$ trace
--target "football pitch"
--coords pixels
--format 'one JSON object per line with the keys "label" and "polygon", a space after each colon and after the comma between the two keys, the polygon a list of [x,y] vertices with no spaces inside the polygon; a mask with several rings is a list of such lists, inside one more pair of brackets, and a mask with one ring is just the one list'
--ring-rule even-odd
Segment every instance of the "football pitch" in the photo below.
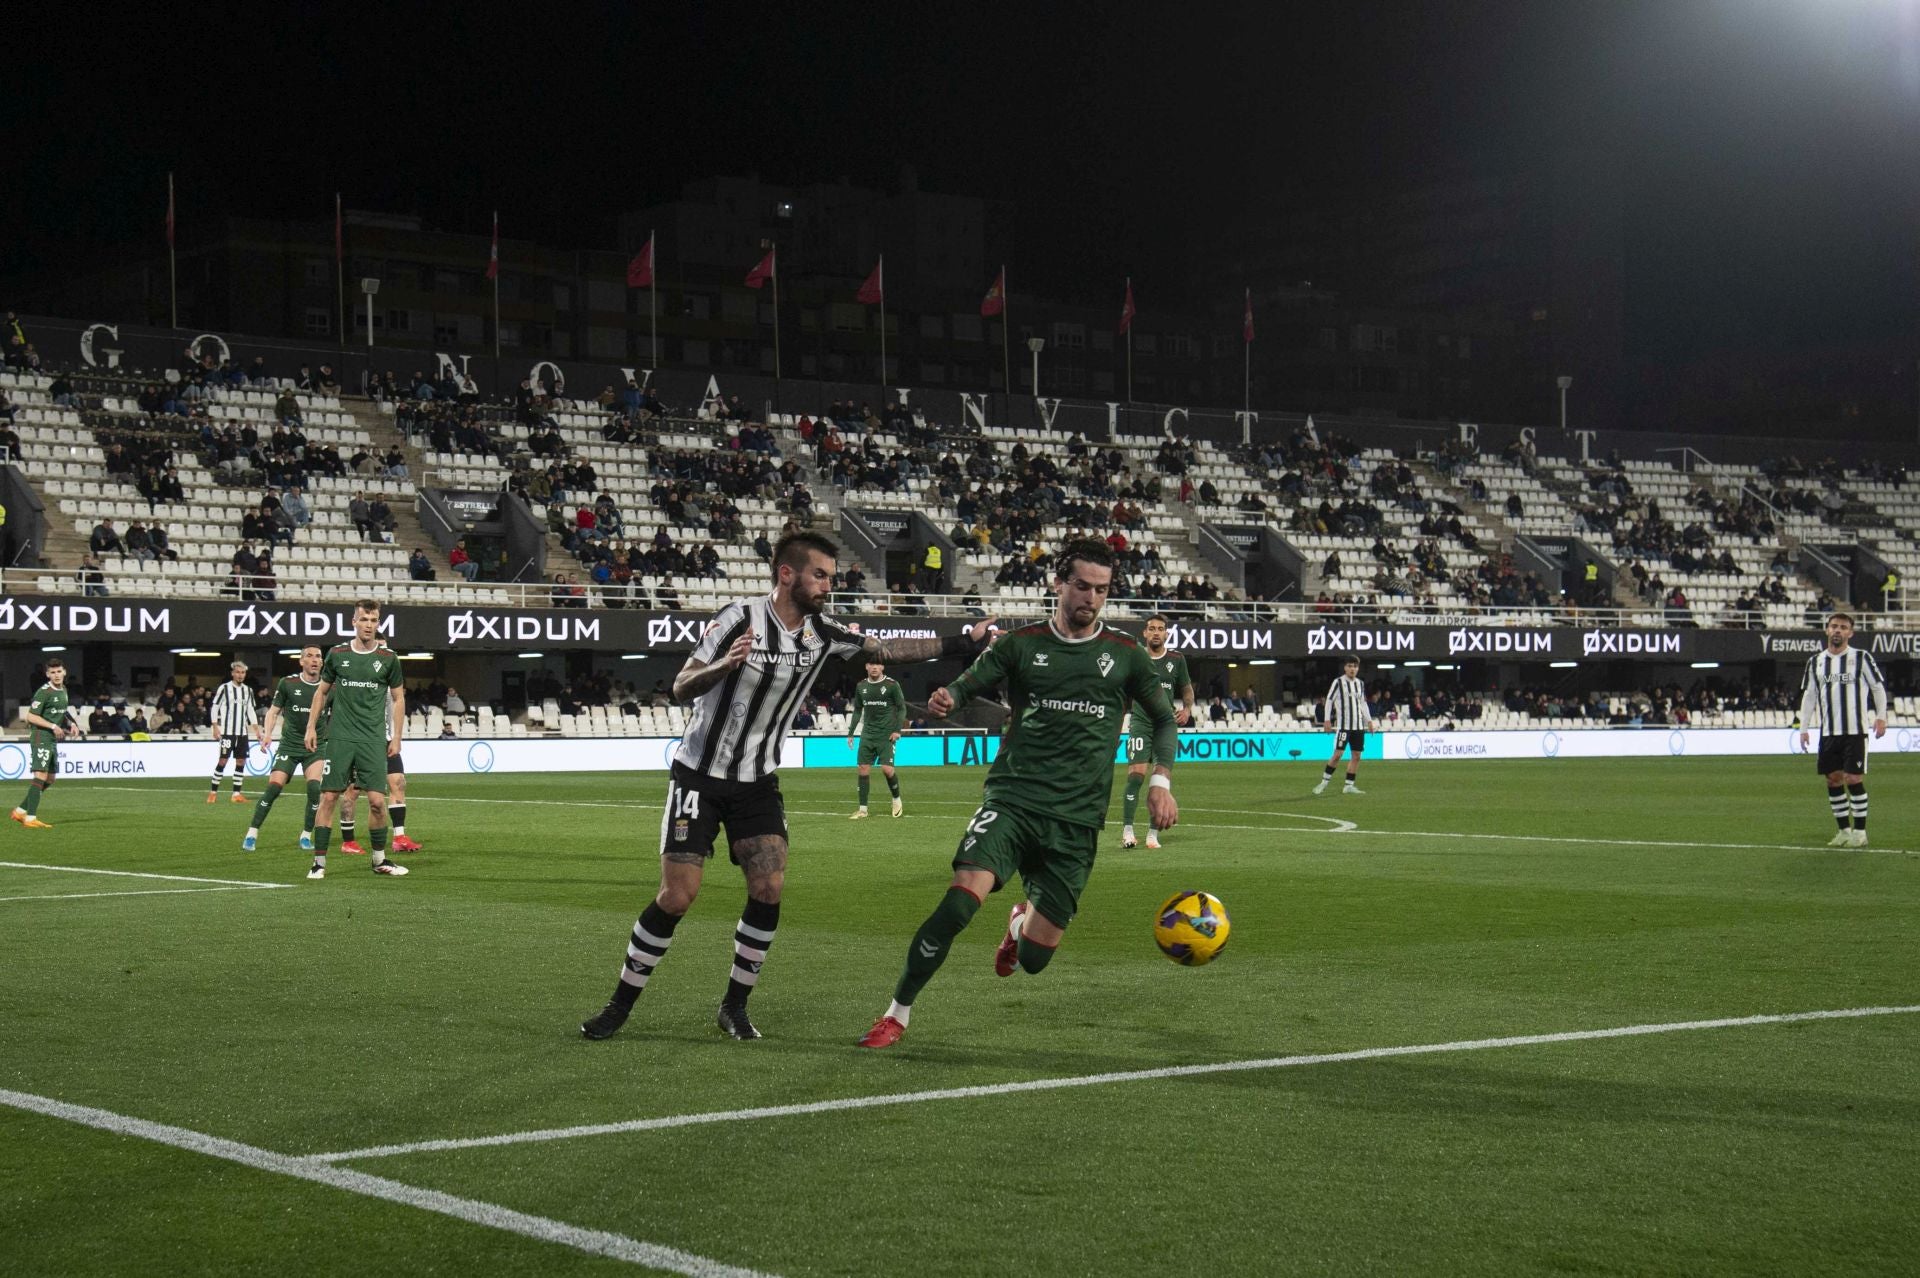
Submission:
{"label": "football pitch", "polygon": [[[844,1274],[1914,1272],[1920,1245],[1920,855],[1920,780],[1894,755],[1872,772],[1872,847],[1833,851],[1824,790],[1807,759],[1367,763],[1359,797],[1309,795],[1318,764],[1192,766],[1175,775],[1184,820],[1159,851],[1118,849],[1117,813],[1065,948],[1041,976],[994,977],[990,958],[1018,886],[989,900],[889,1052],[852,1046],[886,1004],[912,932],[938,900],[984,774],[955,768],[902,771],[908,816],[892,821],[876,775],[873,820],[851,824],[851,772],[785,774],[793,847],[781,924],[752,1007],[765,1040],[736,1044],[713,1025],[745,887],[723,856],[623,1032],[585,1043],[577,1026],[610,992],[630,927],[656,881],[663,774],[415,778],[407,879],[382,878],[335,850],[324,882],[305,882],[297,796],[281,800],[254,854],[238,850],[249,811],[186,781],[56,785],[40,810],[52,831],[0,830],[0,1266],[18,1275],[201,1272]],[[1164,897],[1198,887],[1224,900],[1233,935],[1211,967],[1181,969],[1155,950],[1150,922]]]}

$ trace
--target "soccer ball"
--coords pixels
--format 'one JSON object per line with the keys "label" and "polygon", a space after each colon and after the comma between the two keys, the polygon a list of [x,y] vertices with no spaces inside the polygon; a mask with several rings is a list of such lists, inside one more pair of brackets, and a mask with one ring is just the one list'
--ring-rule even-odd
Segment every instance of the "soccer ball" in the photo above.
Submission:
{"label": "soccer ball", "polygon": [[1183,891],[1167,899],[1159,908],[1154,923],[1155,940],[1162,952],[1174,962],[1188,966],[1200,966],[1211,962],[1225,946],[1230,932],[1230,922],[1226,909],[1219,899],[1203,891]]}

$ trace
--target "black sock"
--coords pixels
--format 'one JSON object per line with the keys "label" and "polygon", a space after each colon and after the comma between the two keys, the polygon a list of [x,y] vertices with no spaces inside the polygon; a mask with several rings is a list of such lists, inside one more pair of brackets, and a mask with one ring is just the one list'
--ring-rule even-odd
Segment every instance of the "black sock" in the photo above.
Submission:
{"label": "black sock", "polygon": [[1838,828],[1842,831],[1849,830],[1850,806],[1844,787],[1829,784],[1828,789],[1830,810],[1836,821]]}
{"label": "black sock", "polygon": [[900,795],[900,789],[896,775],[892,776],[886,776],[883,774],[884,779],[892,797],[897,799]]}
{"label": "black sock", "polygon": [[1323,773],[1323,781],[1330,781],[1333,777],[1335,773],[1335,766],[1332,764],[1327,764]]}
{"label": "black sock", "polygon": [[775,936],[780,910],[779,902],[768,903],[749,897],[737,926],[734,944],[735,958],[723,1003],[741,1007],[757,985],[761,969]]}
{"label": "black sock", "polygon": [[1854,829],[1863,831],[1867,828],[1868,800],[1866,787],[1863,781],[1848,784],[1846,788],[1849,796],[1850,806]]}
{"label": "black sock", "polygon": [[630,938],[627,956],[611,1001],[623,1007],[630,1007],[644,989],[654,969],[664,957],[681,917],[669,914],[655,902],[650,902],[639,917]]}

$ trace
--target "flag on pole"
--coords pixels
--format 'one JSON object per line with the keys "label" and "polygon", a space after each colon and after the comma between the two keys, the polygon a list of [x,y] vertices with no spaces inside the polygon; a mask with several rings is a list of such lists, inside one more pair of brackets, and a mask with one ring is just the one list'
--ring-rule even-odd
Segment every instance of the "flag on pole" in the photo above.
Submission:
{"label": "flag on pole", "polygon": [[1124,335],[1128,333],[1136,314],[1136,310],[1129,277],[1127,282],[1118,330],[1119,334]]}
{"label": "flag on pole", "polygon": [[343,214],[341,196],[337,191],[336,196],[336,225],[335,229],[336,253],[336,264],[342,263],[344,259],[344,247]]}
{"label": "flag on pole", "polygon": [[167,210],[165,218],[165,226],[166,240],[170,249],[175,246],[175,214],[174,181],[173,176],[170,172],[169,177]]}
{"label": "flag on pole", "polygon": [[992,317],[1002,313],[1006,303],[1005,269],[1003,265],[993,284],[984,297],[980,307],[981,317]]}
{"label": "flag on pole", "polygon": [[767,281],[774,277],[776,268],[775,263],[776,248],[770,248],[756,267],[746,276],[745,283],[748,287],[758,289],[764,286]]}
{"label": "flag on pole", "polygon": [[493,233],[489,260],[484,276],[489,279],[497,279],[499,270],[499,249],[498,216],[495,210],[493,217]]}
{"label": "flag on pole", "polygon": [[884,300],[884,258],[882,257],[856,294],[856,301],[867,304],[882,304]]}
{"label": "flag on pole", "polygon": [[1250,344],[1254,339],[1254,320],[1251,304],[1250,289],[1247,289],[1243,317],[1243,341]]}
{"label": "flag on pole", "polygon": [[648,287],[653,283],[654,271],[654,237],[651,232],[649,238],[643,247],[628,264],[626,278],[628,287]]}

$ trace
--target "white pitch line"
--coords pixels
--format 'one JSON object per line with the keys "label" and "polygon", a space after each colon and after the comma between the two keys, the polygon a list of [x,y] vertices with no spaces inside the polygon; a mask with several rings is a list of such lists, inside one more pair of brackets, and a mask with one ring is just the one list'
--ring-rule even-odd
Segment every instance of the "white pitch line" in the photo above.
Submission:
{"label": "white pitch line", "polygon": [[1776,1024],[1901,1015],[1920,1013],[1920,1004],[1843,1009],[1663,1023],[1358,1050],[1041,1079],[905,1093],[894,1093],[728,1111],[715,1111],[466,1138],[438,1139],[311,1155],[312,1161],[326,1164],[417,1153],[488,1147],[746,1121],[1113,1084],[1370,1060]]}
{"label": "white pitch line", "polygon": [[0,902],[61,900],[181,894],[198,894],[260,889],[250,885],[234,885],[236,886],[175,889],[156,889],[107,892],[49,894],[0,897]]}
{"label": "white pitch line", "polygon": [[1766,850],[1831,853],[1837,856],[1853,852],[1906,854],[1904,849],[1874,846],[1833,850],[1824,845],[1655,840],[1517,834],[1355,829],[1354,834],[1366,836],[1530,842],[1656,848]]}
{"label": "white pitch line", "polygon": [[397,1203],[588,1253],[699,1278],[771,1278],[763,1272],[729,1265],[699,1255],[605,1231],[594,1230],[484,1202],[335,1167],[194,1131],[26,1093],[0,1089],[0,1105],[195,1152],[263,1171],[304,1180],[380,1200]]}
{"label": "white pitch line", "polygon": [[36,870],[135,878],[152,880],[200,883],[262,889],[277,889],[293,886],[285,883],[273,883],[179,875],[104,869],[84,867],[0,861],[0,868]]}

